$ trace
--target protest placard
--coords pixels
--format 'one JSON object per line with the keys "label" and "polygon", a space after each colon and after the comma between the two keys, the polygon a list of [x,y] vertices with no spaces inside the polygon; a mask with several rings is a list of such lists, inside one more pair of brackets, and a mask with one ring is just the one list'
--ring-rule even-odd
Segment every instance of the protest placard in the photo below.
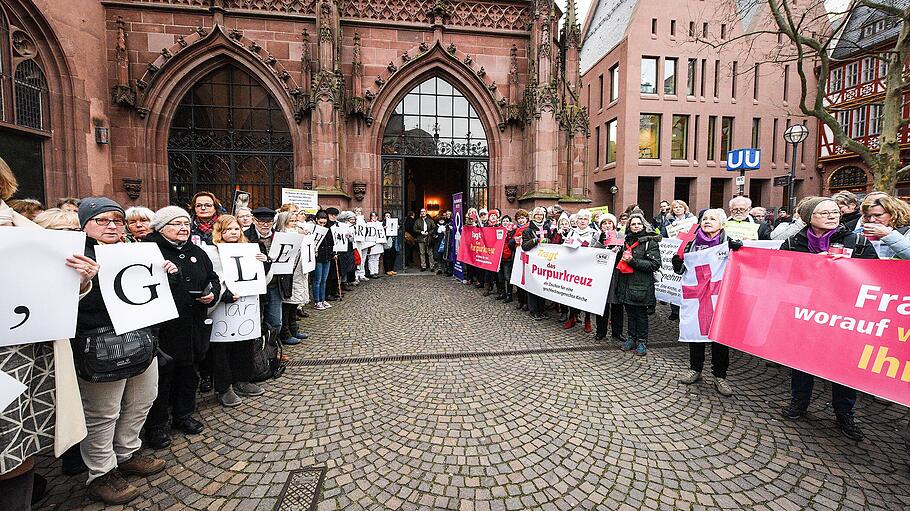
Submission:
{"label": "protest placard", "polygon": [[340,252],[347,252],[349,238],[352,227],[350,224],[335,224],[331,228],[333,243],[333,251],[337,253]]}
{"label": "protest placard", "polygon": [[383,245],[387,243],[387,235],[385,230],[381,222],[371,222],[367,224],[369,229],[371,225],[375,232],[375,243],[378,245]]}
{"label": "protest placard", "polygon": [[290,274],[293,272],[301,247],[303,236],[297,233],[281,232],[277,232],[273,234],[273,240],[268,255],[272,262],[269,271],[272,275]]}
{"label": "protest placard", "polygon": [[239,297],[236,302],[226,303],[219,303],[211,314],[212,328],[210,342],[232,342],[258,338],[261,334],[261,323],[259,301],[259,295]]}
{"label": "protest placard", "polygon": [[759,223],[728,221],[724,224],[724,231],[728,238],[739,240],[754,240],[758,239],[758,235]]}
{"label": "protest placard", "polygon": [[354,243],[362,243],[366,241],[367,233],[367,225],[362,215],[357,215],[356,222],[352,228],[352,232],[353,238]]}
{"label": "protest placard", "polygon": [[515,256],[510,282],[515,285],[545,299],[596,314],[603,314],[614,269],[616,255],[613,251],[586,247],[572,249],[557,245],[541,244],[528,252],[518,249]]}
{"label": "protest placard", "polygon": [[[76,254],[83,254],[85,243],[85,233],[78,232],[22,228],[0,228],[0,284],[4,290],[0,294],[0,346],[70,338],[75,335],[80,281],[79,273],[66,265],[66,258]],[[49,292],[54,298],[49,300]]]}
{"label": "protest placard", "polygon": [[694,217],[678,220],[666,227],[667,235],[670,238],[677,238],[678,234],[682,232],[688,232],[692,226],[698,223],[698,218]]}
{"label": "protest placard", "polygon": [[160,323],[177,317],[178,313],[168,281],[168,275],[163,268],[165,260],[157,244],[151,243],[120,243],[111,245],[97,245],[95,249],[97,261],[100,266],[98,279],[103,299],[117,335]]}
{"label": "protest placard", "polygon": [[495,272],[499,270],[505,239],[505,228],[499,227],[471,227],[465,226],[462,230],[462,237],[458,249],[458,260],[481,269]]}
{"label": "protest placard", "polygon": [[677,254],[679,247],[683,240],[675,238],[665,238],[660,241],[661,267],[659,271],[661,275],[660,281],[655,282],[655,291],[657,300],[672,304],[677,306],[681,304],[682,296],[681,284],[682,280],[682,275],[676,274],[672,266],[672,257]]}
{"label": "protest placard", "polygon": [[318,210],[318,192],[313,190],[298,189],[290,188],[282,188],[282,204],[292,203],[296,205],[308,214],[316,214]]}
{"label": "protest placard", "polygon": [[260,252],[259,245],[255,243],[223,243],[218,245],[220,259],[223,270],[225,286],[236,296],[247,296],[265,294],[267,287],[266,277],[263,263],[255,258]]}
{"label": "protest placard", "polygon": [[385,228],[386,236],[390,237],[399,235],[398,230],[399,232],[399,223],[398,218],[389,218],[385,220]]}
{"label": "protest placard", "polygon": [[319,247],[328,234],[330,229],[326,227],[318,225],[313,225],[313,241],[312,243],[315,251]]}

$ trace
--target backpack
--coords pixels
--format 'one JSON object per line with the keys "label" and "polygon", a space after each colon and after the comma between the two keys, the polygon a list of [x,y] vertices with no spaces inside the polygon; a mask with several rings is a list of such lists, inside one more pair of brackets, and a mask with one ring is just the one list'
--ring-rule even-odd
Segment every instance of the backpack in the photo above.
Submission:
{"label": "backpack", "polygon": [[260,382],[271,378],[276,379],[284,373],[287,363],[281,361],[282,349],[282,345],[278,338],[279,330],[275,330],[263,329],[263,335],[254,342],[252,352],[253,367],[251,379],[252,382]]}

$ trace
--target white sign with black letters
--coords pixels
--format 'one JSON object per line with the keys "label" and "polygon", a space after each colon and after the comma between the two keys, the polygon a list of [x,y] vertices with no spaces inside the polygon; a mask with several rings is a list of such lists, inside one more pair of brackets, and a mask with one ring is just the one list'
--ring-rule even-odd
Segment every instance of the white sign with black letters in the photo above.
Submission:
{"label": "white sign with black letters", "polygon": [[389,218],[385,220],[385,226],[386,236],[398,236],[399,224],[398,218]]}
{"label": "white sign with black letters", "polygon": [[258,338],[261,334],[261,323],[259,301],[259,295],[239,297],[236,302],[224,303],[219,303],[210,316],[212,323],[212,331],[210,337],[210,342],[234,342]]}
{"label": "white sign with black letters", "polygon": [[229,290],[236,296],[245,296],[258,295],[266,293],[267,284],[264,266],[262,262],[256,259],[256,255],[260,253],[259,245],[255,243],[223,243],[218,245],[225,283]]}
{"label": "white sign with black letters", "polygon": [[333,248],[334,252],[346,252],[347,250],[349,237],[351,233],[352,226],[349,224],[336,224],[331,228],[334,244]]}
{"label": "white sign with black letters", "polygon": [[153,325],[179,317],[168,281],[168,275],[163,267],[165,260],[157,244],[151,243],[119,243],[111,245],[98,245],[95,250],[98,263],[100,267],[98,278],[103,299],[117,335]]}
{"label": "white sign with black letters", "polygon": [[277,232],[273,234],[273,239],[268,256],[272,261],[269,272],[276,275],[285,274],[291,274],[294,269],[298,254],[300,253],[303,236],[297,233]]}

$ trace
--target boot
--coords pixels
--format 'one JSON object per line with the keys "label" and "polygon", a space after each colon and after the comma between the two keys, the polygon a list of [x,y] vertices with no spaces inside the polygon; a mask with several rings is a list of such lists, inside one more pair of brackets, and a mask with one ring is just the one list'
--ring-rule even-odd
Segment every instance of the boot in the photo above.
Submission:
{"label": "boot", "polygon": [[135,475],[145,477],[156,474],[164,470],[166,464],[165,460],[146,455],[142,455],[137,452],[127,461],[122,463],[118,463],[118,470],[124,475]]}
{"label": "boot", "polygon": [[483,294],[484,297],[490,296],[492,293],[492,284],[485,284],[484,287],[485,290]]}
{"label": "boot", "polygon": [[166,427],[153,427],[146,431],[145,445],[150,448],[157,450],[169,447],[171,443],[171,439]]}
{"label": "boot", "polygon": [[577,322],[577,317],[573,314],[568,317],[568,318],[564,323],[563,328],[566,329],[570,329],[574,327]]}
{"label": "boot", "polygon": [[854,441],[859,442],[864,439],[864,435],[856,424],[852,413],[836,413],[836,421],[842,432],[845,436]]}
{"label": "boot", "polygon": [[808,407],[808,402],[803,402],[794,398],[791,398],[791,402],[781,413],[782,416],[791,420],[796,420],[800,418],[805,414]]}
{"label": "boot", "polygon": [[504,300],[504,303],[511,303],[513,300],[512,294],[511,293],[507,293]]}
{"label": "boot", "polygon": [[590,333],[593,331],[592,324],[590,318],[586,318],[584,322],[584,332],[586,333]]}
{"label": "boot", "polygon": [[108,505],[120,505],[125,504],[136,498],[140,493],[138,489],[126,481],[116,468],[89,483],[88,492],[89,496],[97,500],[101,500]]}

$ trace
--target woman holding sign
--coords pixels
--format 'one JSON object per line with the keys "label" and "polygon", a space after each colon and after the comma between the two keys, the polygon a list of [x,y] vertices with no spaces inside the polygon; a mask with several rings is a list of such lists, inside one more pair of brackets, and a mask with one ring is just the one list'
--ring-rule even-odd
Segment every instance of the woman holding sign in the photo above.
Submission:
{"label": "woman holding sign", "polygon": [[[595,340],[603,340],[607,334],[607,325],[610,324],[612,338],[621,344],[625,342],[622,337],[623,323],[624,317],[622,304],[618,303],[615,296],[617,278],[614,270],[609,289],[607,301],[602,315],[596,316],[595,320],[596,326]],[[623,239],[616,229],[617,220],[614,215],[607,213],[600,216],[599,226],[600,233],[596,247],[612,251],[617,254],[617,264],[620,259],[619,255],[622,249]]]}
{"label": "woman holding sign", "polygon": [[645,356],[648,337],[648,308],[656,306],[655,283],[653,274],[660,269],[661,263],[659,244],[660,240],[646,220],[643,214],[635,212],[630,215],[622,253],[617,268],[616,299],[624,305],[628,319],[628,338],[622,347],[623,352],[635,349],[638,356]]}
{"label": "woman holding sign", "polygon": [[151,447],[158,449],[169,446],[168,416],[173,416],[172,427],[189,434],[202,433],[204,425],[192,417],[196,407],[196,391],[199,384],[198,365],[208,350],[211,331],[210,320],[207,325],[207,308],[221,293],[220,279],[214,270],[213,265],[205,251],[190,241],[193,224],[189,213],[177,206],[168,206],[157,211],[155,221],[150,225],[155,232],[146,237],[146,242],[156,243],[165,259],[177,266],[177,272],[170,275],[169,282],[179,316],[160,325],[160,350],[174,359],[159,377],[158,394],[147,421],[147,440]]}
{"label": "woman holding sign", "polygon": [[[798,208],[799,217],[809,224],[798,233],[785,241],[779,249],[792,251],[843,257],[870,259],[879,259],[872,245],[863,236],[853,233],[841,224],[841,213],[837,203],[833,199],[825,197],[812,197],[807,199]],[[837,383],[832,383],[832,406],[835,412],[837,423],[844,435],[855,441],[861,441],[865,436],[854,421],[854,411],[857,395],[856,390]],[[792,368],[791,373],[791,402],[782,412],[782,416],[788,419],[797,420],[805,414],[811,398],[814,385],[814,376]]]}
{"label": "woman holding sign", "polygon": [[[546,218],[546,211],[543,207],[537,206],[532,212],[531,221],[522,233],[521,246],[522,250],[526,252],[531,251],[540,244],[545,244],[549,242],[550,230],[550,225]],[[531,318],[537,321],[545,320],[546,316],[543,312],[545,303],[544,299],[527,291],[527,300]]]}

